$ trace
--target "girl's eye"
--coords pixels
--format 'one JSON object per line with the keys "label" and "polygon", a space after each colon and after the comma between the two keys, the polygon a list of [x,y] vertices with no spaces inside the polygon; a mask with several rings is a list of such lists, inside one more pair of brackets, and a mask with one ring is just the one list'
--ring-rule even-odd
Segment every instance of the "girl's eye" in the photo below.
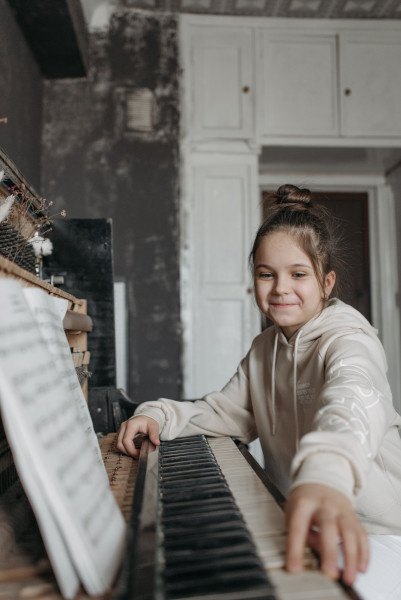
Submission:
{"label": "girl's eye", "polygon": [[296,278],[302,278],[306,276],[306,274],[302,272],[297,272],[292,275]]}
{"label": "girl's eye", "polygon": [[262,272],[258,274],[258,277],[264,279],[268,279],[272,278],[272,274],[268,272]]}

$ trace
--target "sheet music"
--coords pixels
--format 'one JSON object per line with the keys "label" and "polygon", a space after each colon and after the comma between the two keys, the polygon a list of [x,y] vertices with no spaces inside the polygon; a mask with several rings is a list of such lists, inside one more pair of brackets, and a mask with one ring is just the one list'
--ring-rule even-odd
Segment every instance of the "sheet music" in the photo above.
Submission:
{"label": "sheet music", "polygon": [[[109,488],[103,464],[99,462],[99,449],[93,442],[93,430],[88,431],[88,420],[69,377],[66,357],[58,347],[57,335],[46,343],[18,282],[4,279],[0,284],[0,407],[7,435],[22,482],[36,514],[61,591],[66,598],[74,598],[80,579],[89,594],[102,594],[108,588],[119,564],[125,536],[125,522]],[[35,313],[44,315],[52,303],[45,292],[39,291],[34,301],[30,298]],[[47,314],[46,321],[53,324],[47,331],[56,331],[55,320]]]}
{"label": "sheet music", "polygon": [[[60,376],[64,379],[71,392],[71,401],[76,403],[82,424],[87,434],[87,442],[93,446],[93,450],[98,456],[98,461],[103,466],[103,462],[98,442],[94,430],[87,403],[82,391],[72,359],[71,352],[63,326],[63,320],[68,307],[68,300],[51,296],[36,288],[23,288],[22,291],[38,325],[41,333],[47,344]],[[102,469],[107,480],[108,480],[106,470]]]}

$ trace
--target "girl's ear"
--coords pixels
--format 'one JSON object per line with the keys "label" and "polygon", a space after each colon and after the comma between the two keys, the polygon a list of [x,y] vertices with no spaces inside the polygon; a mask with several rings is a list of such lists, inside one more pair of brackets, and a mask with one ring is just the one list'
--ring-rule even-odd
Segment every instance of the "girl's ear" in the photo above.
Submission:
{"label": "girl's ear", "polygon": [[336,275],[334,271],[330,271],[326,276],[325,278],[324,287],[324,295],[325,299],[328,299],[331,293],[335,283],[336,279]]}

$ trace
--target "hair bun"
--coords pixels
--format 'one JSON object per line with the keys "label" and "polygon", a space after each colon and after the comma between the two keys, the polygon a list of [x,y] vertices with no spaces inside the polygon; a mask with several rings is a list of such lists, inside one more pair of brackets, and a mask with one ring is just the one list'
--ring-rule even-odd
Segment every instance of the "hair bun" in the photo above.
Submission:
{"label": "hair bun", "polygon": [[311,193],[309,189],[305,188],[299,188],[296,186],[289,184],[284,184],[277,189],[276,196],[276,204],[287,204],[294,203],[310,204],[311,200]]}

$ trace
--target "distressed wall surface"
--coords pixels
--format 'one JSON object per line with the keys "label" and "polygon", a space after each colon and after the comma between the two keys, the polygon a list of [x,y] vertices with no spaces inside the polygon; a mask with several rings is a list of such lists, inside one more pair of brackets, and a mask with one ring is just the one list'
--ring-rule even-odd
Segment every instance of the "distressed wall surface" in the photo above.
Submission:
{"label": "distressed wall surface", "polygon": [[27,179],[39,193],[40,177],[40,159],[42,116],[42,79],[39,69],[6,1],[0,0],[0,21],[1,25],[0,38],[0,118],[7,117],[8,123],[0,122],[0,145]]}
{"label": "distressed wall surface", "polygon": [[[181,395],[181,345],[179,289],[178,155],[179,113],[177,20],[173,17],[119,9],[112,15],[109,32],[91,33],[89,76],[84,80],[45,81],[42,160],[42,194],[55,202],[57,209],[65,208],[71,218],[112,218],[113,228],[115,277],[124,277],[127,284],[129,312],[129,393],[135,399],[145,401],[162,395],[177,398]],[[140,88],[146,88],[153,93],[153,130],[147,131],[127,130],[126,97]]]}

